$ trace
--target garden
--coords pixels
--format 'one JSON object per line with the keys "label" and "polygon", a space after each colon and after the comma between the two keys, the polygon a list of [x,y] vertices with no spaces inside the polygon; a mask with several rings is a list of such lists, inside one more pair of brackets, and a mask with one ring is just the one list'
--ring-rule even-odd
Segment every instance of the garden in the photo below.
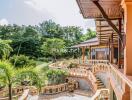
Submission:
{"label": "garden", "polygon": [[[20,26],[15,24],[13,25],[8,25],[0,26],[0,93],[0,98],[6,97],[10,100],[12,100],[14,96],[16,96],[15,88],[18,87],[35,86],[40,92],[42,88],[42,87],[56,85],[61,84],[65,84],[66,82],[66,78],[68,74],[66,71],[59,69],[53,69],[49,68],[49,65],[63,59],[67,60],[81,56],[80,51],[81,50],[70,48],[71,46],[79,43],[88,39],[95,37],[95,32],[89,29],[87,30],[86,34],[83,34],[83,29],[79,27],[73,26],[64,26],[66,27],[61,26],[50,20],[49,21],[45,21],[35,26],[26,26],[24,25]],[[69,63],[68,67],[71,68],[75,68],[77,65],[74,63]],[[6,91],[4,92],[1,93],[1,91]],[[23,87],[22,90],[23,92]]]}

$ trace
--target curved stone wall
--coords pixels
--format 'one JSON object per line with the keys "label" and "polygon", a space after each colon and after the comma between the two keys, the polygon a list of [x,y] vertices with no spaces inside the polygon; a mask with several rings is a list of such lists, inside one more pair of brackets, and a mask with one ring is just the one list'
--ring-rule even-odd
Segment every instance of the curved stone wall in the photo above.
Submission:
{"label": "curved stone wall", "polygon": [[[48,95],[49,94],[55,94],[63,92],[68,91],[68,83],[64,83],[64,84],[55,85],[51,86],[46,86],[41,89],[41,93],[44,94]],[[74,82],[74,89],[77,89],[78,87],[78,83],[76,82]]]}

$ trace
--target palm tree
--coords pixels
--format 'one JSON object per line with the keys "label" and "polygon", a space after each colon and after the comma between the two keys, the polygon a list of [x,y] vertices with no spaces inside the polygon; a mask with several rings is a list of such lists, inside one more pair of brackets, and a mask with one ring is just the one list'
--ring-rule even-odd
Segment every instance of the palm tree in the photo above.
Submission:
{"label": "palm tree", "polygon": [[39,78],[38,73],[35,69],[31,67],[18,69],[15,69],[9,62],[5,61],[0,61],[0,81],[4,83],[8,86],[9,96],[9,100],[12,100],[12,86],[15,82],[20,83],[21,83],[23,78],[26,78],[26,80],[28,76],[28,80],[35,82],[36,82],[36,85],[40,87],[41,83],[40,85],[41,82]]}

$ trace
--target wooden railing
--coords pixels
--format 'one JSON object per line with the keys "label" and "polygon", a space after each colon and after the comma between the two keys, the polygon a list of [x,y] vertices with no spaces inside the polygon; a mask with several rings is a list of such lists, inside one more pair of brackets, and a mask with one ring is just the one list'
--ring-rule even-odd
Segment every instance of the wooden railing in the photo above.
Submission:
{"label": "wooden railing", "polygon": [[92,72],[95,74],[99,72],[109,72],[109,64],[105,63],[99,63],[92,66]]}
{"label": "wooden railing", "polygon": [[[17,98],[22,95],[23,91],[23,87],[16,87],[12,88],[13,97],[11,98],[15,99],[19,99]],[[6,88],[2,89],[4,90],[0,90],[0,100],[8,100],[10,98],[6,95],[8,95],[8,89]]]}
{"label": "wooden railing", "polygon": [[25,89],[27,90],[24,90],[23,94],[17,99],[19,100],[26,100],[26,98],[27,98],[29,93],[29,89]]}
{"label": "wooden railing", "polygon": [[85,61],[86,64],[90,64],[94,65],[100,63],[108,64],[110,62],[107,60],[89,60]]}
{"label": "wooden railing", "polygon": [[85,77],[89,75],[87,74],[89,74],[87,70],[79,68],[70,68],[72,69],[67,69],[67,72],[70,73],[68,74],[72,76],[76,76]]}
{"label": "wooden railing", "polygon": [[[14,100],[18,100],[19,95],[16,95],[11,98]],[[0,97],[0,100],[9,100],[9,97]]]}
{"label": "wooden railing", "polygon": [[80,64],[89,64],[94,65],[98,63],[105,63],[106,64],[110,62],[107,60],[98,60],[94,59],[96,60],[92,59],[88,59],[83,62],[85,63],[83,63],[82,59],[78,59],[78,63]]}
{"label": "wooden railing", "polygon": [[[110,82],[113,86],[115,88],[113,88],[116,94],[118,99],[120,100],[122,99],[122,95],[123,95],[125,91],[125,87],[124,87],[125,85],[123,84],[127,84],[130,88],[130,91],[132,91],[132,76],[128,76],[124,74],[123,69],[118,69],[118,67],[115,67],[117,66],[110,63],[106,62],[108,63],[104,62],[106,63],[98,63],[92,66],[92,71],[93,73],[104,72],[109,72],[106,74],[109,74]],[[132,99],[132,94],[130,94],[131,97],[130,98]],[[102,60],[101,62],[103,62]]]}
{"label": "wooden railing", "polygon": [[69,76],[72,76],[84,78],[90,81],[94,89],[95,92],[97,90],[97,86],[96,82],[97,82],[96,78],[93,73],[89,70],[78,68],[71,68],[73,69],[68,69]]}
{"label": "wooden railing", "polygon": [[93,95],[91,100],[109,100],[109,90],[107,89],[99,89],[101,90],[97,90],[94,96]]}
{"label": "wooden railing", "polygon": [[[113,84],[114,84],[115,88],[114,89],[116,93],[117,94],[119,99],[123,98],[121,97],[125,91],[124,83],[125,84],[127,84],[130,88],[130,92],[132,89],[132,76],[128,76],[124,74],[124,73],[120,71],[122,69],[117,69],[114,65],[110,64],[109,72],[110,74],[110,79]],[[130,100],[132,99],[132,95],[131,93],[130,96],[131,99]]]}
{"label": "wooden railing", "polygon": [[[55,85],[42,87],[41,92],[41,94],[46,94],[47,95],[51,94],[55,94],[67,91],[69,88],[68,87],[68,83],[64,83],[64,84]],[[73,81],[74,87],[74,89],[78,89],[78,82],[77,81]]]}

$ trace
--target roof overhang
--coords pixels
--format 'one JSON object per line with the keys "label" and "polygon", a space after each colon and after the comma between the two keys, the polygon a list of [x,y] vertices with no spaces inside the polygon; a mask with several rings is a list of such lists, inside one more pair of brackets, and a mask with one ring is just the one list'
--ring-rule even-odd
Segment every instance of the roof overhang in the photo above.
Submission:
{"label": "roof overhang", "polygon": [[109,17],[110,18],[120,18],[122,15],[122,10],[120,4],[121,6],[121,0],[76,0],[82,14],[84,18],[101,18],[102,16],[102,15],[98,8],[97,7],[92,1],[98,1],[99,3],[103,8],[106,13]]}
{"label": "roof overhang", "polygon": [[99,42],[97,37],[83,42],[82,42],[79,44],[72,46],[72,48],[76,48],[87,47],[99,45]]}
{"label": "roof overhang", "polygon": [[[108,22],[103,19],[95,19],[96,27],[97,36],[100,43],[104,43],[108,42],[112,34],[113,34],[113,39],[114,43],[116,43],[117,45],[118,41],[118,36],[115,31],[114,31],[112,27],[110,27],[108,23],[106,23]],[[117,28],[118,30],[120,26],[119,27],[119,23],[120,19],[111,19],[112,23],[114,23],[114,24]],[[124,32],[123,29],[123,25],[121,26],[122,30],[121,28],[121,34],[125,33]]]}
{"label": "roof overhang", "polygon": [[[122,36],[121,36],[123,32],[122,26],[121,24],[123,23],[121,19],[123,17],[122,14],[121,1],[123,0],[76,0],[82,14],[84,18],[91,18],[95,19],[96,27],[97,36],[100,44],[104,43],[108,43],[111,36],[112,36],[112,40],[114,43],[118,43],[119,38],[121,41],[122,37],[121,39]],[[118,21],[121,20],[120,22]]]}

